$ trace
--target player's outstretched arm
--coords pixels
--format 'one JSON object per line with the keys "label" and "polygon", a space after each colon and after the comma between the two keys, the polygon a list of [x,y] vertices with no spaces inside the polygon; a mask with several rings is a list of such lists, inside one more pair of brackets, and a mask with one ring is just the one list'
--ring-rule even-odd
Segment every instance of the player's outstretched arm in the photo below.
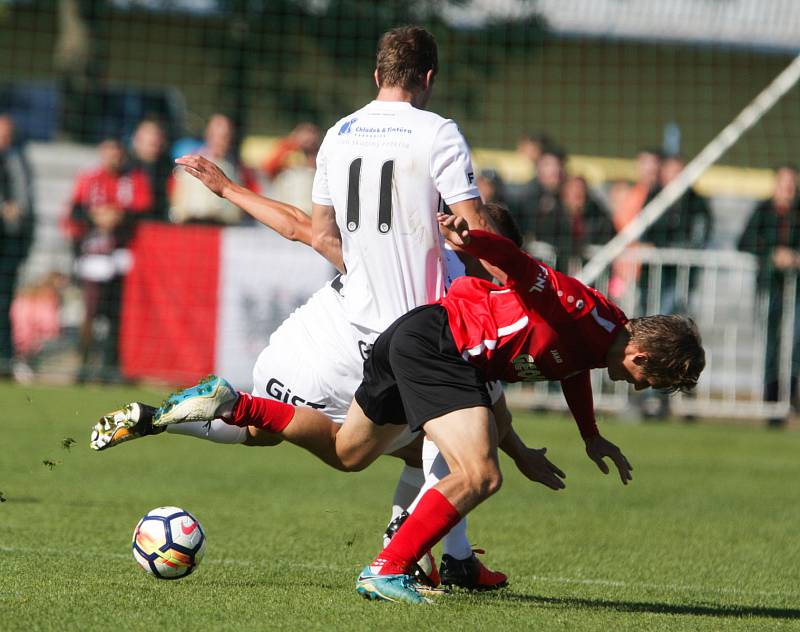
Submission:
{"label": "player's outstretched arm", "polygon": [[184,167],[187,173],[198,179],[212,192],[241,208],[255,219],[287,239],[311,246],[311,219],[299,208],[260,195],[230,180],[218,166],[204,157],[196,155],[186,155],[177,159],[176,163]]}
{"label": "player's outstretched arm", "polygon": [[495,278],[501,279],[505,282],[525,278],[532,266],[538,268],[538,262],[523,251],[511,240],[501,235],[489,233],[485,231],[471,229],[465,219],[458,216],[439,213],[437,217],[442,234],[449,243],[471,256],[479,259],[484,268]]}
{"label": "player's outstretched arm", "polygon": [[603,459],[606,457],[610,458],[618,470],[622,483],[626,485],[632,480],[632,473],[633,468],[619,447],[606,439],[599,434],[589,437],[585,440],[586,452],[590,459],[595,462],[600,470],[605,474],[609,474],[609,468]]}
{"label": "player's outstretched arm", "polygon": [[515,463],[524,476],[533,481],[538,482],[554,490],[562,489],[566,486],[561,479],[565,478],[565,473],[545,457],[546,448],[536,449],[528,448],[512,427],[512,416],[503,393],[498,400],[494,403],[492,408],[498,433],[499,446]]}

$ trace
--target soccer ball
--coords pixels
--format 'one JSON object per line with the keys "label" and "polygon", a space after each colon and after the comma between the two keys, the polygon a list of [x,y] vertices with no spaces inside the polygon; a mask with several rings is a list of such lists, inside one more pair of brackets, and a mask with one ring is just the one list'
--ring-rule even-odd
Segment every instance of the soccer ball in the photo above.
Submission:
{"label": "soccer ball", "polygon": [[166,506],[154,509],[146,514],[138,523],[133,533],[132,548],[134,558],[144,570],[160,579],[178,579],[189,575],[202,560],[205,549],[205,534],[199,522],[189,512],[177,507]]}

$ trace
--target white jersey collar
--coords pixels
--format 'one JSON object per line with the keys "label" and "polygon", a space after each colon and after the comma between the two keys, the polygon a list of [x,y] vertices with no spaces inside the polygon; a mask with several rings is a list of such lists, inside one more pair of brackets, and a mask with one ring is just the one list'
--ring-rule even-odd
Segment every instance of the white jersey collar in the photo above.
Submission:
{"label": "white jersey collar", "polygon": [[365,107],[370,108],[393,109],[409,109],[414,107],[410,102],[402,101],[393,101],[373,100]]}

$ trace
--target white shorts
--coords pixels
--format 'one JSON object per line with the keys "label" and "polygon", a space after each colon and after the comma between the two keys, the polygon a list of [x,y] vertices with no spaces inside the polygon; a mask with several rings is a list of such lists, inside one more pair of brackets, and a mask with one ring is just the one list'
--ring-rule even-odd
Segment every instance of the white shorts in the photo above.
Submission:
{"label": "white shorts", "polygon": [[[347,319],[334,281],[317,291],[305,304],[294,311],[270,337],[268,346],[259,354],[253,369],[253,395],[292,404],[318,409],[340,424],[344,422],[354,394],[363,377],[363,363],[379,333],[353,325]],[[416,436],[405,425],[402,431],[385,452],[390,453],[412,442]],[[501,396],[502,388],[497,381],[487,385],[493,404]]]}
{"label": "white shorts", "polygon": [[363,378],[363,357],[359,349],[367,350],[376,336],[366,335],[360,346],[355,334],[355,328],[346,320],[337,291],[327,283],[303,305],[293,312],[270,337],[268,346],[261,352],[253,369],[254,395],[319,409],[338,423],[343,423],[355,391]]}

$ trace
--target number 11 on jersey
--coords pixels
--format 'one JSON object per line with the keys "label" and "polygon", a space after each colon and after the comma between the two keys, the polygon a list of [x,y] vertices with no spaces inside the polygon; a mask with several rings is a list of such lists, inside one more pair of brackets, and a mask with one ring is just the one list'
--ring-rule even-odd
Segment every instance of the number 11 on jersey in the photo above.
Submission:
{"label": "number 11 on jersey", "polygon": [[[385,234],[391,230],[392,224],[392,190],[394,166],[394,161],[390,160],[383,163],[380,175],[377,228],[380,233]],[[359,229],[361,205],[359,188],[361,176],[362,158],[356,158],[350,163],[349,172],[347,202],[346,227],[349,232],[353,232]]]}

